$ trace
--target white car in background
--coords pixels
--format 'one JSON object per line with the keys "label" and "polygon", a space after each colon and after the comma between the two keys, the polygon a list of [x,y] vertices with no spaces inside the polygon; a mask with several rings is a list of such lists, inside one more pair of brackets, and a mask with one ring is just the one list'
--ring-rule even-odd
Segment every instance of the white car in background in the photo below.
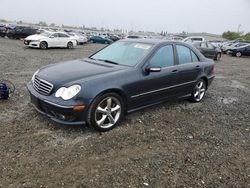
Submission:
{"label": "white car in background", "polygon": [[190,43],[199,42],[203,42],[207,40],[203,37],[197,36],[190,36],[192,37],[187,37],[182,40],[183,42]]}
{"label": "white car in background", "polygon": [[77,44],[76,40],[72,37],[65,33],[61,32],[50,32],[46,31],[39,34],[37,34],[29,36],[24,39],[24,44],[27,46],[34,48],[38,48],[45,49],[53,47],[59,47],[70,48],[68,49],[74,48]]}
{"label": "white car in background", "polygon": [[80,44],[80,45],[88,42],[88,38],[85,36],[79,33],[75,33],[71,32],[72,33],[67,33],[78,42],[76,43],[79,44]]}

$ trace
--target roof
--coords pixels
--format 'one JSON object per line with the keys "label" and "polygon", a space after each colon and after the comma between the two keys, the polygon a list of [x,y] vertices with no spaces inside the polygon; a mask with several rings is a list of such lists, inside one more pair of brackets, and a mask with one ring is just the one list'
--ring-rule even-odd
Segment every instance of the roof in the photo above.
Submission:
{"label": "roof", "polygon": [[169,41],[165,40],[157,39],[138,38],[139,39],[135,38],[137,39],[123,39],[119,41],[123,41],[132,42],[142,43],[155,44],[153,45],[167,42],[172,42],[174,41]]}

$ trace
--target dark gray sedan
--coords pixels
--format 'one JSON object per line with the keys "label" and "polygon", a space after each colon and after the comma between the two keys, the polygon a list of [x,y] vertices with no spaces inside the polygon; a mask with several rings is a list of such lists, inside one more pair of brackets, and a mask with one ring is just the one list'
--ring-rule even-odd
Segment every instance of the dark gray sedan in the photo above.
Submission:
{"label": "dark gray sedan", "polygon": [[196,48],[185,43],[168,41],[141,39],[126,39],[114,43],[108,46],[86,59],[64,62],[43,67],[34,73],[31,82],[27,85],[31,98],[31,102],[38,111],[45,114],[53,120],[60,123],[73,125],[87,123],[91,125],[98,131],[107,131],[115,127],[125,114],[168,100],[183,98],[188,98],[195,102],[200,102],[204,97],[206,92],[214,77],[214,61],[205,58]]}
{"label": "dark gray sedan", "polygon": [[222,52],[220,48],[215,46],[209,42],[205,41],[203,42],[196,42],[193,44],[205,57],[215,60],[219,61],[222,55]]}

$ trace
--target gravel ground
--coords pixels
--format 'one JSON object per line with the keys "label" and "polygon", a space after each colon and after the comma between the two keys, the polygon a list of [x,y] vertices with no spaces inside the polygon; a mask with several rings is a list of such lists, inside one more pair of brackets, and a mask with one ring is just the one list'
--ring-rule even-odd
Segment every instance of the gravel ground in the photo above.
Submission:
{"label": "gravel ground", "polygon": [[79,188],[110,187],[205,187],[211,188],[226,187],[250,187],[250,181],[250,91],[250,58],[234,58],[227,56],[223,56],[221,61],[216,64],[216,77],[205,98],[201,103],[192,103],[185,101],[166,103],[128,115],[118,127],[109,132],[100,134],[87,127],[81,126],[66,126],[55,123],[35,111],[29,103],[29,98],[25,85],[30,80],[33,73],[41,66],[65,60],[77,59],[85,57],[103,47],[103,45],[87,44],[72,50],[64,49],[52,49],[48,50],[30,49],[24,47],[21,41],[11,40],[0,38],[0,78],[11,80],[16,86],[16,91],[9,101],[0,101],[0,187],[28,187],[32,188],[39,187],[74,187]]}

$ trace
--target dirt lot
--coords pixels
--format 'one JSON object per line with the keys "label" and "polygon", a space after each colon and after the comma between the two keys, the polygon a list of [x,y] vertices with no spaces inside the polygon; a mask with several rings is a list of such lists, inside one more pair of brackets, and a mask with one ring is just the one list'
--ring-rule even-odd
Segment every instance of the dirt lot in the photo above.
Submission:
{"label": "dirt lot", "polygon": [[24,48],[23,43],[19,41],[4,39],[0,38],[0,78],[8,79],[16,84],[16,92],[9,101],[0,101],[0,187],[75,187],[79,188],[98,187],[185,187],[206,187],[210,188],[225,187],[250,187],[250,181],[250,58],[235,58],[224,56],[220,62],[216,64],[216,78],[202,103],[196,104],[186,101],[167,103],[137,112],[127,116],[120,126],[109,132],[100,134],[87,127],[81,126],[64,126],[53,122],[35,111],[29,103],[29,97],[25,87],[26,83],[30,80],[33,73],[41,66],[65,60],[77,59],[85,57],[103,47],[103,45],[88,44],[77,48],[73,50],[63,49],[40,50]]}

